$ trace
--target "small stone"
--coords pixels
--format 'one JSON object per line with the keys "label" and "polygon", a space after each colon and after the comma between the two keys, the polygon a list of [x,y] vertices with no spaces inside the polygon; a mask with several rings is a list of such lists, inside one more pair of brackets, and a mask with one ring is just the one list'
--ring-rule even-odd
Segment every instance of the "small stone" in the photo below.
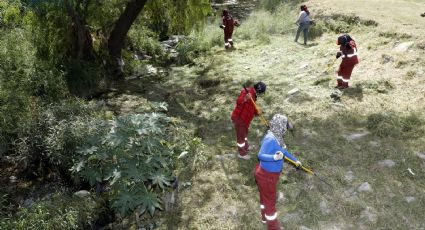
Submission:
{"label": "small stone", "polygon": [[320,211],[324,214],[328,214],[332,211],[327,207],[327,204],[325,200],[322,200],[319,205]]}
{"label": "small stone", "polygon": [[86,190],[82,190],[75,192],[74,195],[79,197],[84,198],[90,196],[90,192]]}
{"label": "small stone", "polygon": [[339,102],[334,102],[336,103],[331,103],[331,106],[336,109],[345,108],[345,105]]}
{"label": "small stone", "polygon": [[382,59],[381,63],[384,64],[385,64],[394,60],[392,57],[386,54],[384,54],[382,55]]}
{"label": "small stone", "polygon": [[417,156],[422,159],[425,160],[425,154],[423,153],[418,153],[420,152],[416,153]]}
{"label": "small stone", "polygon": [[415,201],[417,199],[415,197],[409,196],[407,197],[405,197],[405,199],[407,203],[411,203]]}
{"label": "small stone", "polygon": [[347,182],[351,182],[356,178],[353,173],[352,171],[348,171],[344,177],[344,178]]}
{"label": "small stone", "polygon": [[390,168],[395,166],[395,162],[392,160],[387,159],[385,160],[379,161],[378,164],[380,167],[390,167]]}
{"label": "small stone", "polygon": [[375,141],[370,141],[369,144],[371,147],[379,147],[380,146],[379,142]]}
{"label": "small stone", "polygon": [[410,47],[413,43],[414,42],[404,42],[397,45],[397,46],[393,48],[393,51],[398,52],[406,52]]}
{"label": "small stone", "polygon": [[278,202],[284,199],[284,196],[282,192],[279,192],[278,195]]}
{"label": "small stone", "polygon": [[300,69],[305,69],[310,65],[306,64],[304,64],[300,66]]}
{"label": "small stone", "polygon": [[293,95],[299,92],[300,90],[297,88],[295,88],[289,91],[288,92],[287,94],[289,95]]}
{"label": "small stone", "polygon": [[10,176],[9,179],[11,183],[16,183],[17,181],[17,177],[15,176]]}
{"label": "small stone", "polygon": [[353,141],[358,140],[368,135],[370,133],[368,132],[363,132],[361,133],[354,133],[349,135],[345,135],[346,140],[349,141]]}
{"label": "small stone", "polygon": [[368,182],[365,182],[363,183],[359,186],[357,190],[360,192],[372,192],[373,190]]}

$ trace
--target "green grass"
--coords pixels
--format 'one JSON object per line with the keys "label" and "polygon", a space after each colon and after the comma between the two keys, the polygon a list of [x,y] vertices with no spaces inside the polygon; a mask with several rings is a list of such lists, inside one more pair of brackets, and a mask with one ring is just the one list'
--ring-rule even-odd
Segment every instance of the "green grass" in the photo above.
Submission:
{"label": "green grass", "polygon": [[[409,52],[399,53],[392,50],[398,43],[385,25],[381,27],[382,18],[362,16],[363,24],[352,23],[350,29],[358,44],[360,52],[360,63],[354,70],[350,84],[351,88],[344,92],[339,103],[335,104],[330,96],[336,83],[334,72],[339,63],[333,63],[338,46],[334,45],[338,35],[323,24],[323,32],[306,47],[294,42],[292,32],[281,33],[297,15],[289,8],[287,12],[277,10],[273,15],[264,11],[256,12],[235,31],[235,50],[228,52],[220,45],[214,45],[207,55],[194,58],[192,66],[174,67],[168,77],[161,84],[170,106],[169,114],[183,120],[203,142],[203,164],[191,163],[194,168],[181,168],[176,172],[182,185],[191,185],[180,187],[177,207],[173,212],[161,213],[161,219],[156,222],[160,229],[261,229],[258,192],[252,173],[257,160],[243,161],[231,156],[220,161],[215,156],[236,153],[234,132],[230,117],[234,104],[243,84],[261,80],[267,83],[267,93],[258,99],[258,104],[264,112],[265,119],[270,119],[274,113],[285,113],[295,125],[295,134],[285,137],[289,152],[296,152],[303,163],[321,174],[333,187],[328,187],[316,178],[294,170],[289,165],[285,168],[277,189],[284,196],[277,203],[279,220],[286,229],[298,229],[303,226],[313,229],[420,229],[425,227],[423,220],[425,183],[423,161],[415,153],[425,152],[424,144],[423,88],[424,79],[416,76],[424,62],[422,45],[412,46]],[[249,138],[251,145],[258,147],[251,154],[255,155],[265,129],[257,117],[250,127]],[[373,192],[359,192],[357,187],[366,182],[371,185]],[[379,166],[378,161],[390,159],[396,163],[392,168]],[[390,55],[394,61],[386,63],[380,62],[383,54]],[[348,140],[349,135],[366,133],[364,137],[354,140]],[[147,97],[156,93],[153,87],[140,97]],[[355,3],[360,10],[367,6],[364,0]],[[297,87],[300,93],[290,96],[286,93]],[[418,35],[410,35],[399,39],[419,39]],[[322,5],[311,5],[322,8],[324,16],[329,16]],[[349,171],[355,176],[352,180],[346,180]],[[415,201],[408,203],[405,197],[415,197]],[[405,29],[396,30],[395,34],[403,34]],[[396,63],[405,60],[417,60],[400,64]],[[381,38],[386,42],[382,42],[370,38]],[[210,34],[220,34],[218,29]],[[408,169],[412,170],[416,175],[409,173]],[[370,24],[376,20],[378,25]]]}

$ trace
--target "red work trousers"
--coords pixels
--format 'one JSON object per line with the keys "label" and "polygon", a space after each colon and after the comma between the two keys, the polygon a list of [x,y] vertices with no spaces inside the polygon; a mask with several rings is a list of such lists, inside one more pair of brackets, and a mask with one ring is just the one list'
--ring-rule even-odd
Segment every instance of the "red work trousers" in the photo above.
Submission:
{"label": "red work trousers", "polygon": [[337,80],[338,86],[347,87],[350,80],[351,75],[354,67],[358,62],[358,60],[356,56],[352,57],[343,59],[341,63],[337,72],[338,76],[337,75]]}
{"label": "red work trousers", "polygon": [[238,149],[238,153],[242,156],[248,155],[247,154],[249,145],[247,137],[248,133],[248,128],[243,122],[241,119],[235,118],[237,119],[232,119],[233,122],[235,127],[236,133],[236,137]]}
{"label": "red work trousers", "polygon": [[260,196],[260,203],[262,218],[263,222],[266,221],[268,230],[280,230],[281,228],[279,222],[277,218],[276,205],[276,193],[277,183],[279,179],[280,173],[274,173],[268,172],[261,168],[261,167],[258,163],[255,168],[254,174],[258,188]]}
{"label": "red work trousers", "polygon": [[233,46],[232,33],[233,35],[233,28],[228,28],[230,29],[225,28],[224,31],[224,39],[225,47],[229,47]]}

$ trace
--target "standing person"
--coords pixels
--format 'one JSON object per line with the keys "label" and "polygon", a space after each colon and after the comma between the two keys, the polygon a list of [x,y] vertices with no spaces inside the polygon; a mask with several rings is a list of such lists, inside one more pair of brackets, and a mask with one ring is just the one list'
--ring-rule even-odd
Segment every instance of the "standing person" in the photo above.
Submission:
{"label": "standing person", "polygon": [[231,115],[231,119],[234,124],[236,132],[236,138],[238,149],[238,157],[247,160],[251,157],[247,154],[249,146],[247,137],[250,124],[252,120],[255,115],[259,115],[262,111],[257,111],[255,106],[252,100],[255,102],[257,98],[257,95],[265,93],[266,89],[266,85],[260,81],[252,87],[243,89],[240,93],[236,102],[236,105]]}
{"label": "standing person", "polygon": [[348,85],[354,66],[359,63],[357,55],[357,47],[355,42],[348,34],[344,34],[346,35],[339,36],[337,40],[337,45],[340,45],[340,51],[337,52],[336,56],[337,60],[340,56],[342,59],[341,63],[337,72],[337,86],[334,88],[343,89],[348,88]]}
{"label": "standing person", "polygon": [[258,156],[260,163],[255,166],[254,176],[257,184],[260,196],[260,206],[262,218],[262,222],[267,224],[267,230],[274,230],[281,229],[280,224],[277,218],[276,205],[276,190],[280,174],[283,169],[283,163],[285,156],[297,163],[297,168],[301,168],[302,164],[282,146],[283,138],[289,126],[287,117],[280,114],[275,114],[270,123],[270,127],[267,133],[261,143],[261,147]]}
{"label": "standing person", "polygon": [[238,20],[234,20],[233,16],[230,13],[227,9],[226,9],[222,11],[222,25],[220,25],[220,29],[221,27],[224,31],[224,38],[225,48],[227,49],[232,48],[234,47],[232,37],[234,26],[239,26],[239,24]]}
{"label": "standing person", "polygon": [[307,45],[308,31],[309,27],[311,23],[311,20],[309,16],[310,14],[309,10],[308,10],[306,5],[301,5],[300,10],[299,16],[296,22],[295,22],[298,26],[297,32],[296,33],[295,42],[297,42],[301,31],[303,32],[304,40],[304,45]]}

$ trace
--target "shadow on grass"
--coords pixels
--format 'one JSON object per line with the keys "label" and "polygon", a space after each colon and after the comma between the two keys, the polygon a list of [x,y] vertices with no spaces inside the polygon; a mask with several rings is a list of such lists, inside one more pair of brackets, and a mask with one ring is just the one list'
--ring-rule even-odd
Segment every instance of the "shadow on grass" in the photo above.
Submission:
{"label": "shadow on grass", "polygon": [[358,101],[362,101],[363,99],[363,89],[361,85],[355,85],[355,87],[352,87],[345,89],[344,90],[343,96],[346,96],[351,97],[357,100]]}

